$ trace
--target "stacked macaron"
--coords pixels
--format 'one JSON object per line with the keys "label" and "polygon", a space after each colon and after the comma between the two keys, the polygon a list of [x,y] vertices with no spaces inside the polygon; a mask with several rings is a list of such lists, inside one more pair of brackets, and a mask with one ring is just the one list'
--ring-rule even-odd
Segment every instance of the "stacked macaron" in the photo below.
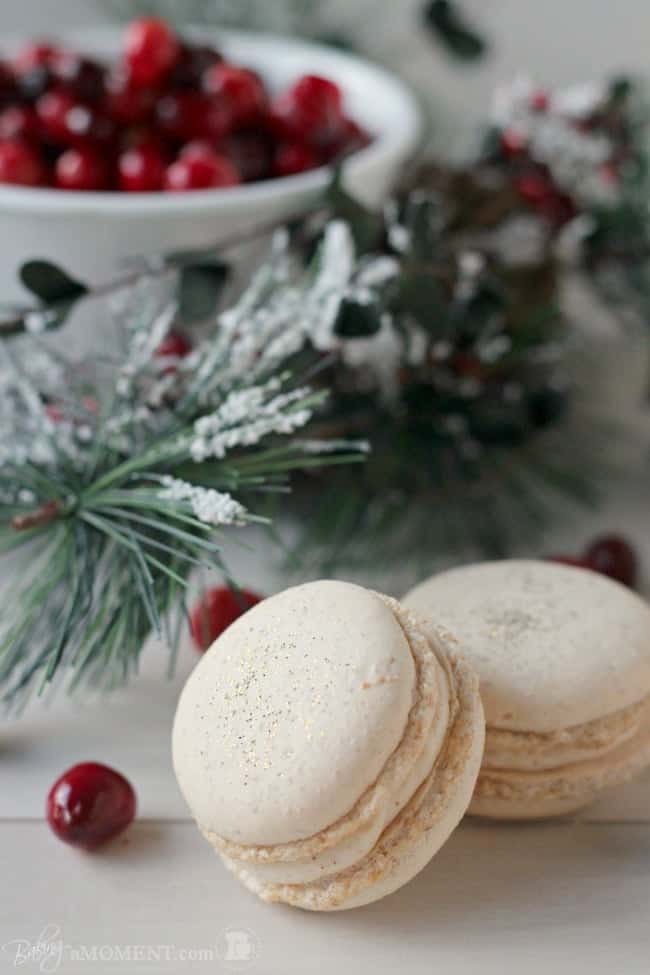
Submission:
{"label": "stacked macaron", "polygon": [[396,601],[348,583],[326,581],[298,586],[262,602],[236,621],[202,658],[187,682],[179,702],[173,732],[174,767],[182,791],[201,830],[230,871],[261,898],[315,910],[336,910],[369,903],[395,890],[416,874],[442,845],[465,813],[478,775],[484,743],[484,722],[476,678],[443,635],[433,634]]}
{"label": "stacked macaron", "polygon": [[547,562],[513,560],[467,566],[439,574],[410,591],[403,604],[429,617],[431,637],[441,637],[440,626],[447,628],[459,639],[465,657],[479,675],[487,725],[485,757],[470,811],[479,815],[510,819],[533,818],[569,813],[589,803],[603,789],[625,781],[650,764],[650,608],[643,600],[619,584],[590,571]]}

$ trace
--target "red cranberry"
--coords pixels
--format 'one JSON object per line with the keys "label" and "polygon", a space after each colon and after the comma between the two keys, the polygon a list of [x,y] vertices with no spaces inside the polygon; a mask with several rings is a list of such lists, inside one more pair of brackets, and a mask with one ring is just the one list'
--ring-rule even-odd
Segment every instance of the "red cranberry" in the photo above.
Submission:
{"label": "red cranberry", "polygon": [[120,773],[100,763],[85,762],[68,769],[53,785],[48,795],[46,812],[49,825],[57,837],[69,844],[88,850],[96,848],[121,833],[135,819],[136,799],[132,786]]}
{"label": "red cranberry", "polygon": [[155,145],[145,144],[131,148],[122,153],[118,160],[119,187],[126,192],[148,192],[157,191],[162,188],[166,165],[163,155]]}
{"label": "red cranberry", "polygon": [[325,160],[329,161],[362,149],[369,145],[371,140],[367,132],[352,119],[345,117],[342,121],[340,136],[330,145],[325,148]]}
{"label": "red cranberry", "polygon": [[229,159],[239,173],[243,181],[248,182],[258,181],[266,178],[272,173],[272,144],[267,135],[256,129],[232,133],[219,143],[219,151]]}
{"label": "red cranberry", "polygon": [[231,129],[232,118],[228,104],[211,101],[207,96],[197,92],[184,91],[167,95],[157,103],[156,115],[160,129],[169,138],[182,142],[200,138],[219,139]]}
{"label": "red cranberry", "polygon": [[26,143],[16,140],[0,141],[0,183],[9,183],[28,186],[36,186],[43,185],[46,181],[46,169],[38,153]]}
{"label": "red cranberry", "polygon": [[524,135],[514,129],[505,129],[501,135],[500,143],[502,151],[506,157],[515,157],[524,153],[527,147],[527,141]]}
{"label": "red cranberry", "polygon": [[538,89],[531,94],[529,101],[530,108],[534,111],[539,112],[543,112],[548,109],[550,101],[548,93],[542,89]]}
{"label": "red cranberry", "polygon": [[286,143],[278,146],[274,157],[273,168],[274,175],[278,177],[284,177],[304,172],[313,169],[318,166],[320,161],[314,149],[307,145],[299,143]]}
{"label": "red cranberry", "polygon": [[40,128],[38,118],[33,107],[28,105],[10,105],[0,113],[0,139],[4,140],[9,139],[37,139]]}
{"label": "red cranberry", "polygon": [[105,108],[109,116],[117,122],[123,124],[128,124],[144,122],[152,117],[156,105],[157,95],[155,90],[135,85],[125,65],[119,65],[110,72],[106,80],[106,91]]}
{"label": "red cranberry", "polygon": [[180,359],[185,358],[192,350],[192,344],[188,337],[183,333],[179,331],[171,330],[161,343],[156,351],[156,355],[160,360],[169,360],[162,371],[166,373],[172,373],[176,371],[176,362]]}
{"label": "red cranberry", "polygon": [[262,116],[266,107],[266,92],[260,79],[253,71],[222,62],[215,65],[206,72],[204,79],[204,89],[210,95],[226,101],[230,107],[233,125],[239,127],[252,124]]}
{"label": "red cranberry", "polygon": [[576,557],[565,555],[548,556],[548,561],[584,569],[590,569],[591,567],[586,560]]}
{"label": "red cranberry", "polygon": [[204,651],[237,619],[253,606],[262,601],[263,597],[248,589],[243,589],[236,592],[226,587],[216,587],[206,592],[191,612],[190,621],[192,636],[197,647],[200,651]]}
{"label": "red cranberry", "polygon": [[56,53],[50,60],[50,71],[55,81],[68,90],[79,99],[92,102],[97,101],[101,98],[104,92],[104,70],[101,65],[91,59],[82,57],[72,52],[62,51]]}
{"label": "red cranberry", "polygon": [[18,74],[24,74],[36,68],[49,67],[56,56],[61,53],[60,49],[49,41],[40,41],[28,44],[21,50],[18,53],[13,60],[14,68]]}
{"label": "red cranberry", "polygon": [[550,194],[554,192],[553,188],[548,179],[543,175],[535,171],[522,174],[515,182],[515,187],[520,196],[527,202],[535,206],[544,202]]}
{"label": "red cranberry", "polygon": [[17,94],[16,81],[14,74],[9,65],[4,62],[0,61],[0,105],[6,104],[15,98]]}
{"label": "red cranberry", "polygon": [[128,27],[125,36],[125,60],[129,66],[134,83],[140,86],[154,86],[162,82],[170,73],[180,54],[180,42],[169,25],[161,19],[152,17],[133,21]]}
{"label": "red cranberry", "polygon": [[55,172],[56,185],[61,189],[81,191],[93,191],[104,190],[108,188],[108,169],[104,156],[90,145],[67,149],[59,158],[56,163]]}
{"label": "red cranberry", "polygon": [[311,74],[303,77],[287,92],[274,103],[272,110],[272,120],[276,130],[290,140],[320,145],[328,144],[336,140],[340,134],[342,125],[342,101],[341,92],[337,85],[326,79]]}
{"label": "red cranberry", "polygon": [[191,190],[232,187],[237,185],[240,181],[238,173],[232,165],[226,158],[211,151],[206,151],[202,154],[194,153],[189,156],[181,157],[167,169],[164,184],[165,189],[171,192],[183,192]]}
{"label": "red cranberry", "polygon": [[583,557],[589,567],[598,572],[618,581],[627,587],[634,588],[638,579],[638,559],[632,546],[625,538],[613,535],[599,537],[591,543],[585,550]]}
{"label": "red cranberry", "polygon": [[215,64],[222,60],[221,54],[215,49],[207,45],[193,45],[185,43],[181,45],[181,50],[175,66],[168,80],[169,87],[173,89],[180,89],[185,88],[196,89],[201,86],[204,74]]}
{"label": "red cranberry", "polygon": [[69,138],[69,130],[67,120],[68,113],[79,104],[71,94],[61,89],[56,89],[45,93],[39,98],[36,104],[36,110],[40,121],[47,136],[57,142],[66,142]]}

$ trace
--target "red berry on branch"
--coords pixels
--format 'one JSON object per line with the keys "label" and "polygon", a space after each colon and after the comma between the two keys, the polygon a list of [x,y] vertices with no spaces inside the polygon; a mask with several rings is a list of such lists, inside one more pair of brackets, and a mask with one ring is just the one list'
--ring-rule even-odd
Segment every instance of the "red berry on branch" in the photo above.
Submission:
{"label": "red berry on branch", "polygon": [[500,142],[502,152],[508,157],[518,156],[525,152],[527,145],[527,141],[524,135],[515,129],[507,128],[502,132]]}
{"label": "red berry on branch", "polygon": [[175,362],[189,355],[192,350],[192,344],[188,337],[183,333],[176,330],[171,330],[163,340],[156,351],[156,357],[162,360],[169,360],[163,371],[167,373],[175,372]]}
{"label": "red berry on branch", "polygon": [[543,112],[548,109],[550,102],[548,93],[543,89],[538,89],[531,94],[529,101],[530,108],[534,111]]}
{"label": "red berry on branch", "polygon": [[273,171],[275,176],[284,177],[297,174],[314,169],[320,165],[320,160],[314,149],[307,145],[299,143],[287,143],[278,145],[273,162]]}
{"label": "red berry on branch", "polygon": [[162,188],[166,167],[166,162],[160,150],[155,145],[145,144],[128,149],[119,156],[118,163],[118,174],[120,188],[126,192],[150,192],[157,191]]}
{"label": "red berry on branch", "polygon": [[606,535],[598,538],[586,547],[583,558],[590,568],[615,580],[630,588],[634,588],[637,582],[639,573],[637,556],[632,546],[625,538],[615,535]]}
{"label": "red berry on branch", "polygon": [[265,89],[259,77],[251,70],[222,62],[216,64],[207,71],[204,77],[204,89],[210,96],[226,101],[230,109],[233,125],[239,127],[255,123],[264,113],[267,101]]}
{"label": "red berry on branch", "polygon": [[120,773],[104,765],[93,762],[77,764],[66,771],[54,784],[48,794],[46,812],[48,822],[55,835],[65,842],[90,851],[113,838],[124,830],[134,819],[136,807],[136,798],[132,786]]}
{"label": "red berry on branch", "polygon": [[196,153],[189,156],[182,156],[167,169],[164,182],[164,188],[171,192],[184,192],[194,190],[232,187],[238,185],[240,181],[239,175],[229,160],[211,151],[207,150],[201,154]]}
{"label": "red berry on branch", "polygon": [[242,589],[236,592],[227,587],[216,587],[207,591],[192,610],[190,619],[191,631],[195,644],[200,651],[204,651],[234,622],[250,608],[263,600],[263,597],[248,589]]}
{"label": "red berry on branch", "polygon": [[154,86],[159,84],[169,75],[181,53],[181,46],[179,40],[169,25],[161,19],[152,17],[133,21],[127,28],[124,48],[125,60],[129,67],[133,81],[138,86]]}
{"label": "red berry on branch", "polygon": [[81,191],[96,191],[108,189],[108,169],[104,156],[90,145],[67,149],[57,160],[55,171],[55,177],[56,185],[61,189]]}
{"label": "red berry on branch", "polygon": [[0,183],[8,183],[27,186],[41,186],[47,182],[47,170],[38,152],[26,143],[18,140],[0,141]]}

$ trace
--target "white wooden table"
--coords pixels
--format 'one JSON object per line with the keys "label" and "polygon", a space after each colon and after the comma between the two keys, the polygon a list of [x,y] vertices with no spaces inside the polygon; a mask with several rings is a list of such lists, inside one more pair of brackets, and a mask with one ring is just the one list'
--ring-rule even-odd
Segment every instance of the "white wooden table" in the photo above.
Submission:
{"label": "white wooden table", "polygon": [[[321,916],[259,903],[227,874],[191,822],[175,784],[169,754],[170,729],[178,689],[196,661],[194,650],[184,647],[174,681],[164,680],[165,653],[153,644],[146,651],[143,675],[122,694],[74,708],[60,700],[49,710],[33,710],[17,722],[0,726],[0,945],[12,943],[0,956],[0,972],[11,972],[18,953],[22,971],[107,972],[253,971],[266,975],[320,973],[327,966],[341,975],[371,972],[468,975],[492,973],[646,975],[650,972],[650,775],[601,801],[576,820],[516,827],[466,821],[424,872],[402,891],[380,903],[353,912]],[[44,823],[43,806],[50,784],[69,764],[88,759],[103,761],[126,773],[138,791],[139,815],[136,824],[103,853],[82,854],[57,841]],[[561,540],[550,539],[546,551],[572,548],[598,530],[616,529],[635,536],[650,576],[650,523],[647,499],[640,488],[617,500],[616,505],[573,525]],[[270,568],[253,553],[237,552],[241,578],[269,591],[274,587]],[[41,967],[34,958],[40,937],[55,953]]]}

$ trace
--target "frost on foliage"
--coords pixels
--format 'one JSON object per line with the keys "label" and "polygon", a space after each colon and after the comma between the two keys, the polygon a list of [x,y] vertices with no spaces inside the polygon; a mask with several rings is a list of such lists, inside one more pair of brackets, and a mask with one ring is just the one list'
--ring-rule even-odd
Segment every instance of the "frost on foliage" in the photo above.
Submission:
{"label": "frost on foliage", "polygon": [[525,140],[531,157],[549,168],[557,185],[573,196],[586,201],[611,202],[616,190],[603,174],[602,168],[612,157],[614,147],[611,140],[603,132],[582,130],[579,125],[581,119],[588,117],[604,102],[607,92],[603,85],[595,83],[577,85],[549,95],[547,108],[543,111],[536,110],[534,102],[536,87],[530,79],[520,75],[510,83],[497,88],[493,99],[492,120],[500,129],[507,129]]}
{"label": "frost on foliage", "polygon": [[243,525],[247,519],[247,510],[228,493],[193,485],[185,481],[167,476],[162,478],[163,489],[158,493],[161,499],[177,502],[188,502],[195,516],[203,523],[214,526],[225,525]]}

